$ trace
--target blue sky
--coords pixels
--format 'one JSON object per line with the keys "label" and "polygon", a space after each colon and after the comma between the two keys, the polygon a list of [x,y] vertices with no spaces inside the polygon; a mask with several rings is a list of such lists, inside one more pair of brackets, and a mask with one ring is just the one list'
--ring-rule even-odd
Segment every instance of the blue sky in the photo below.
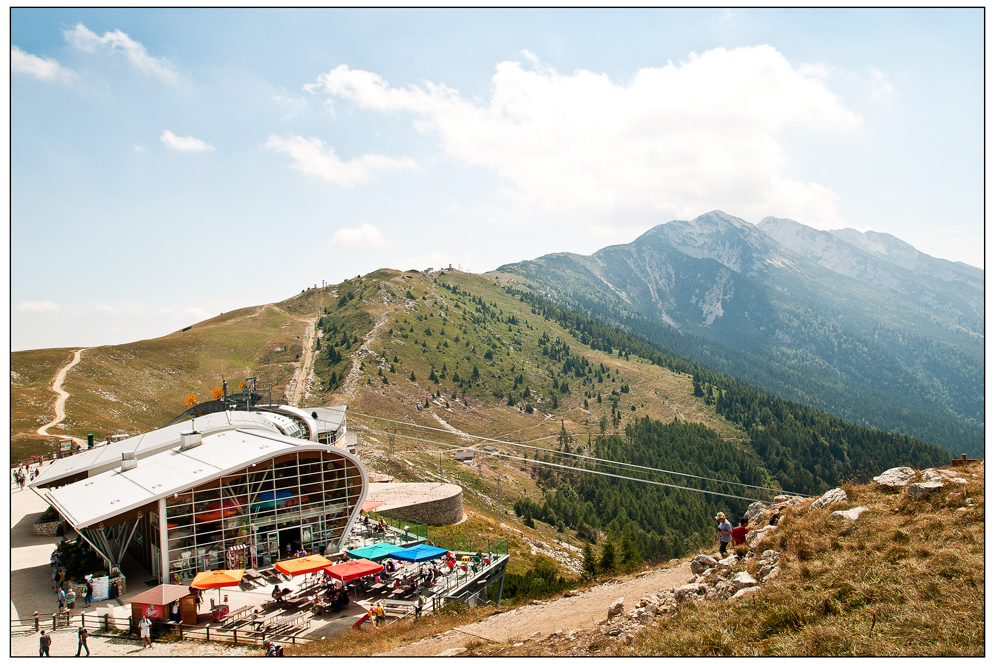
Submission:
{"label": "blue sky", "polygon": [[983,12],[979,10],[162,10],[14,9],[11,18],[11,340],[13,349],[114,344],[155,337],[234,308],[281,300],[323,281],[333,283],[383,267],[403,269],[453,266],[476,272],[558,251],[590,253],[605,245],[628,242],[655,225],[719,209],[754,223],[771,214],[824,229],[847,227],[891,233],[934,256],[983,266]]}

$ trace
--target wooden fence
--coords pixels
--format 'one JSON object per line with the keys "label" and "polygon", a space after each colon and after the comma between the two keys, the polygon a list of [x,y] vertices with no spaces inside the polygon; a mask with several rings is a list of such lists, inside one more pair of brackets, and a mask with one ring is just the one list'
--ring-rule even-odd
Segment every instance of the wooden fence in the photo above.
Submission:
{"label": "wooden fence", "polygon": [[[36,614],[31,618],[11,620],[11,634],[38,632],[42,629],[54,631],[58,629],[76,629],[81,626],[86,627],[91,634],[98,635],[126,637],[130,634],[137,634],[138,630],[132,617],[120,618],[107,615],[82,614],[70,617],[67,611],[60,614]],[[182,639],[192,639],[261,646],[264,639],[285,645],[289,644],[308,643],[309,639],[290,634],[274,634],[264,630],[256,631],[251,628],[238,629],[207,626],[191,626],[173,623],[154,623],[153,627],[158,628],[160,635],[164,632],[175,635]]]}

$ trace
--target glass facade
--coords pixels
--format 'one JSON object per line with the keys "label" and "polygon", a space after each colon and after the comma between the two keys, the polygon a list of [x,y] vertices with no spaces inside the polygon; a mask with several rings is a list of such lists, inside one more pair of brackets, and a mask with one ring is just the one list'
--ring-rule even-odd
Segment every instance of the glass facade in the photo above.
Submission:
{"label": "glass facade", "polygon": [[[166,498],[166,517],[169,575],[167,583],[186,584],[199,572],[213,569],[266,567],[301,550],[307,554],[336,552],[339,547],[350,516],[362,498],[364,490],[361,472],[354,462],[336,454],[316,450],[289,453],[239,470],[190,490]],[[152,518],[157,543],[159,525],[157,515]]]}

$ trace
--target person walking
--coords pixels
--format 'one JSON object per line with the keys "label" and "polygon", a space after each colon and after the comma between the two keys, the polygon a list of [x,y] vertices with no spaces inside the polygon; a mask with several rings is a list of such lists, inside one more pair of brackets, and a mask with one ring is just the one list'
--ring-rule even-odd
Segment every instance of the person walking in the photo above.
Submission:
{"label": "person walking", "polygon": [[47,634],[43,628],[40,633],[39,646],[39,656],[49,657],[50,655],[49,651],[51,644],[51,636]]}
{"label": "person walking", "polygon": [[93,585],[91,579],[85,579],[86,587],[84,591],[84,608],[89,608],[92,601],[93,593]]}
{"label": "person walking", "polygon": [[61,581],[57,592],[58,606],[58,611],[61,613],[65,607],[66,599],[66,595],[61,586]]}
{"label": "person walking", "polygon": [[87,645],[88,631],[83,625],[78,628],[78,647],[76,655],[77,657],[80,656],[80,651],[85,648],[86,651],[86,656],[90,656],[90,652]]}
{"label": "person walking", "polygon": [[718,512],[715,518],[719,523],[718,527],[719,547],[719,557],[724,557],[728,545],[731,540],[732,526],[726,519],[724,512]]}
{"label": "person walking", "polygon": [[66,593],[66,606],[69,611],[70,617],[71,618],[74,616],[75,604],[77,598],[74,590],[70,584],[68,593]]}
{"label": "person walking", "polygon": [[750,531],[747,527],[749,522],[747,518],[742,518],[738,527],[734,528],[731,532],[731,534],[734,546],[741,546],[745,544],[747,535]]}
{"label": "person walking", "polygon": [[150,635],[151,622],[149,618],[143,615],[142,619],[139,623],[140,635],[143,645],[143,650],[147,646],[152,648],[152,643]]}

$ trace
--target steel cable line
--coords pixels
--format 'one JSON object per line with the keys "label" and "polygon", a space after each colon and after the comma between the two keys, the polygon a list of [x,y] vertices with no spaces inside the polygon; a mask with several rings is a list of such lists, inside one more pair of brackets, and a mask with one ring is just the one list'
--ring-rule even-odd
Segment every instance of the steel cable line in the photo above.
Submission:
{"label": "steel cable line", "polygon": [[[782,494],[809,497],[808,495],[760,486],[707,477],[667,470],[654,468],[594,457],[547,449],[530,445],[480,436],[463,432],[454,432],[449,430],[393,420],[360,413],[355,413],[354,415],[399,425],[408,426],[458,436],[463,436],[483,441],[492,442],[518,447],[577,458],[591,462],[603,464],[627,467],[644,471],[668,474],[682,477],[714,482],[766,491],[776,491]],[[435,442],[427,440],[423,442]]]}
{"label": "steel cable line", "polygon": [[[740,496],[690,487],[676,485],[640,478],[609,473],[576,466],[570,466],[497,452],[490,455],[520,461],[562,469],[633,481],[681,490],[686,490],[700,493],[756,502],[766,502],[770,505],[770,501],[764,501],[749,497]],[[458,449],[465,446],[457,445],[390,432],[358,426],[356,427],[374,433],[390,434],[400,438]],[[776,489],[761,487],[754,487],[768,491],[776,491]]]}

